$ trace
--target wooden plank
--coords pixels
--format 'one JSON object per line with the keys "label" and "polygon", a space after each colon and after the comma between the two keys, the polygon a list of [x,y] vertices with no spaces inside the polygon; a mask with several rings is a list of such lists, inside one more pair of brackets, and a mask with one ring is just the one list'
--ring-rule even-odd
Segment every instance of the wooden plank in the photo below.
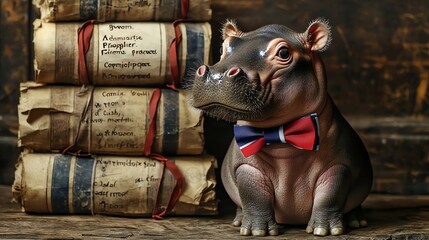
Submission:
{"label": "wooden plank", "polygon": [[370,209],[389,209],[410,208],[429,208],[429,196],[425,195],[403,195],[381,194],[370,194],[364,202],[363,204],[363,208]]}
{"label": "wooden plank", "polygon": [[418,119],[411,117],[351,117],[350,122],[358,132],[366,144],[371,157],[374,171],[374,177],[373,192],[401,194],[429,194],[429,148],[425,147],[429,145],[429,118],[424,118]]}
{"label": "wooden plank", "polygon": [[[97,215],[93,216],[87,215],[33,215],[20,212],[19,205],[10,203],[11,194],[9,186],[0,186],[0,239],[32,239],[36,238],[75,239],[120,239],[124,238],[131,239],[243,239],[239,234],[239,229],[231,225],[234,211],[231,211],[231,202],[226,198],[221,205],[229,210],[218,216],[210,217],[167,217],[162,220],[154,220],[146,218],[128,218]],[[374,209],[364,209],[369,223],[369,227],[350,231],[338,239],[418,239],[429,239],[429,208],[407,208],[405,209],[386,210]],[[268,237],[265,239],[321,239],[305,233],[305,226],[281,226],[279,237]]]}

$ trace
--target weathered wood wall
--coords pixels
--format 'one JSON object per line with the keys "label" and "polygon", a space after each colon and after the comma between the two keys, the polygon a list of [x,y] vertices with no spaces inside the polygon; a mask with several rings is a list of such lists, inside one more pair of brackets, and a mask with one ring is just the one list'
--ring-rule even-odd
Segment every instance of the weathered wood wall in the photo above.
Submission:
{"label": "weathered wood wall", "polygon": [[28,18],[30,9],[28,0],[2,0],[0,3],[0,154],[0,183],[11,183],[13,176],[14,164],[17,158],[19,151],[17,144],[16,132],[17,128],[17,106],[19,95],[19,83],[22,81],[27,81],[29,77],[29,50],[30,46],[29,33],[30,26]]}
{"label": "weathered wood wall", "polygon": [[[333,35],[333,43],[323,55],[327,67],[331,94],[345,115],[367,115],[376,117],[393,116],[398,117],[423,116],[429,116],[429,102],[427,91],[429,80],[428,68],[429,64],[429,27],[429,2],[419,0],[401,1],[390,0],[380,1],[329,0],[321,2],[317,2],[305,0],[285,1],[279,0],[232,1],[224,0],[213,0],[213,27],[220,29],[221,23],[228,18],[236,19],[240,27],[245,31],[252,30],[263,25],[272,23],[283,24],[298,31],[304,31],[310,21],[320,17],[327,19],[331,23]],[[213,49],[218,49],[220,42],[220,31],[214,31],[214,44]],[[219,52],[214,51],[214,59],[218,58]]]}
{"label": "weathered wood wall", "polygon": [[322,54],[328,72],[329,92],[342,112],[362,137],[370,152],[374,169],[375,180],[373,190],[377,192],[385,192],[405,194],[429,194],[429,19],[429,2],[420,0],[400,1],[391,0],[381,1],[332,0],[320,1],[298,0],[291,1],[277,0],[256,0],[252,1],[242,0],[231,1],[227,0],[213,0],[213,60],[218,61],[221,35],[217,30],[227,18],[235,19],[243,31],[253,30],[263,25],[272,23],[283,24],[297,31],[304,31],[310,21],[322,16],[331,23],[333,34],[333,42],[327,51]]}

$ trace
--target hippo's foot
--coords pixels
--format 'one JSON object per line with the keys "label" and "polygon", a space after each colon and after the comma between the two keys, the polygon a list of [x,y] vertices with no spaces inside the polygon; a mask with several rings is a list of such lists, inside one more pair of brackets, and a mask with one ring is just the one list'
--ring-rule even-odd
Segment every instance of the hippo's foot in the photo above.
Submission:
{"label": "hippo's foot", "polygon": [[[340,213],[326,214],[331,216],[326,217],[312,217],[306,229],[306,233],[312,233],[319,236],[325,236],[329,233],[332,235],[340,235],[345,233],[345,227],[343,223],[343,215]],[[359,206],[348,213],[344,216],[345,222],[349,228],[355,228],[353,229],[365,227],[368,225],[367,221],[363,215],[361,207]],[[326,220],[322,219],[325,218]]]}
{"label": "hippo's foot", "polygon": [[233,226],[237,227],[241,226],[243,217],[242,209],[239,207],[237,207],[236,214],[236,215],[232,223]]}
{"label": "hippo's foot", "polygon": [[[272,236],[279,235],[278,227],[276,223],[276,222],[272,216],[263,216],[258,214],[254,215],[250,214],[243,214],[241,219],[241,222],[240,235],[247,236],[251,235],[256,236],[263,236],[267,235],[267,234]],[[235,223],[237,224],[240,220],[237,220],[237,216],[234,220],[233,224]]]}
{"label": "hippo's foot", "polygon": [[360,206],[347,213],[345,217],[348,227],[356,229],[357,228],[367,227],[368,223],[362,212],[361,206]]}
{"label": "hippo's foot", "polygon": [[313,214],[307,226],[306,231],[308,233],[312,233],[317,236],[325,236],[329,234],[334,235],[340,235],[345,233],[345,228],[343,224],[343,214],[339,211],[335,211],[331,212],[325,212],[322,214]]}
{"label": "hippo's foot", "polygon": [[233,221],[232,220],[232,225],[236,227],[240,227],[241,226],[240,230],[240,234],[244,236],[250,236],[248,235],[259,236],[264,236],[266,235],[275,236],[279,235],[277,224],[273,217],[269,217],[265,218],[261,216],[244,215],[240,207],[237,207],[237,213]]}

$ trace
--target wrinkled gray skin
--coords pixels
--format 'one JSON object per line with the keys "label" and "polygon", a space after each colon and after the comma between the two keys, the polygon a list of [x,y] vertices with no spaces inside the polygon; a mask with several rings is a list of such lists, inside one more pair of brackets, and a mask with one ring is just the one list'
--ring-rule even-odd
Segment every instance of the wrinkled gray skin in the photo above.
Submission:
{"label": "wrinkled gray skin", "polygon": [[241,226],[240,235],[278,235],[277,223],[286,224],[307,224],[306,232],[321,236],[343,234],[347,226],[355,228],[367,226],[367,222],[362,216],[360,206],[368,194],[372,183],[372,170],[366,149],[358,136],[339,112],[327,92],[325,68],[318,52],[325,50],[331,41],[330,27],[324,21],[316,20],[301,34],[279,25],[269,25],[248,33],[241,32],[233,22],[226,22],[223,31],[224,41],[221,60],[213,66],[201,66],[197,70],[192,90],[192,105],[212,116],[244,125],[259,127],[271,127],[286,123],[311,113],[318,113],[320,128],[320,151],[310,151],[297,149],[287,144],[273,144],[263,147],[261,151],[247,158],[243,156],[235,141],[232,142],[222,165],[222,181],[229,195],[238,206],[237,215],[233,222],[234,226]]}

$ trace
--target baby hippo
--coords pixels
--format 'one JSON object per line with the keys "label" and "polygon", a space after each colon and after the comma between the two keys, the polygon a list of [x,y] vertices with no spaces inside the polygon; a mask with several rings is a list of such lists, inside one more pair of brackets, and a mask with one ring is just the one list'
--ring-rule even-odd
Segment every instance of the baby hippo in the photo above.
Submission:
{"label": "baby hippo", "polygon": [[372,183],[372,169],[366,149],[359,137],[340,113],[327,92],[327,80],[323,62],[318,53],[327,48],[331,40],[330,26],[323,20],[317,20],[312,22],[304,32],[299,33],[280,25],[269,25],[250,32],[241,32],[234,22],[228,21],[223,28],[223,43],[221,60],[212,66],[201,65],[197,70],[192,88],[191,104],[213,117],[236,123],[234,130],[235,139],[231,143],[222,165],[222,181],[230,197],[238,206],[233,225],[241,227],[239,234],[261,236],[268,235],[279,235],[278,224],[307,224],[306,232],[320,236],[344,234],[347,226],[354,228],[363,227],[368,225],[361,212],[361,204],[369,193]]}

